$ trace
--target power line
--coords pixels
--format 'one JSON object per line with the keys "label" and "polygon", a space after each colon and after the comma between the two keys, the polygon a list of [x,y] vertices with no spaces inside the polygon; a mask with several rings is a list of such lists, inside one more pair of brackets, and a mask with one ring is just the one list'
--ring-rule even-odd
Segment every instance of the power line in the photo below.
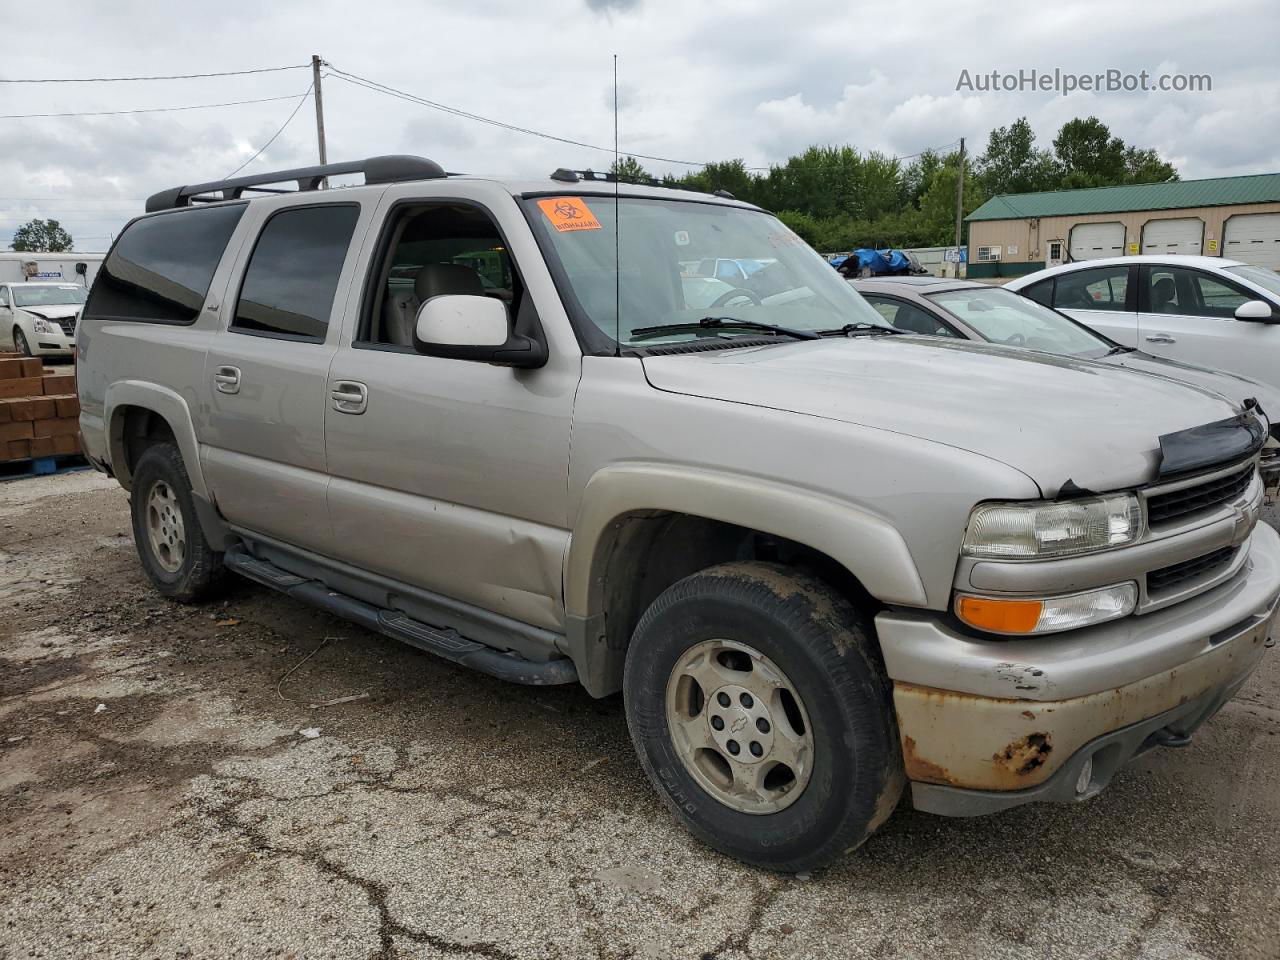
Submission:
{"label": "power line", "polygon": [[314,88],[314,82],[299,99],[292,111],[282,125],[260,149],[230,173],[222,179],[229,179],[242,170],[261,155],[284,131],[296,116],[301,107]]}
{"label": "power line", "polygon": [[45,113],[14,115],[0,115],[0,119],[55,118],[105,116],[183,111],[263,103],[294,99],[297,95],[289,95],[248,100],[179,106],[108,111]]}
{"label": "power line", "polygon": [[[330,72],[326,74],[355,85],[446,113],[450,115],[483,123],[510,131],[606,153],[613,153],[613,148],[598,145],[508,123],[415,95],[399,89],[344,71],[329,63]],[[646,154],[624,150],[624,154],[635,158],[694,167],[707,167],[709,162],[685,160]],[[940,151],[956,144],[958,140],[938,147],[931,147],[913,154],[891,157],[894,161],[910,159],[931,151]],[[743,168],[750,172],[769,172],[773,166],[749,166]]]}
{"label": "power line", "polygon": [[180,75],[131,76],[125,77],[54,78],[0,78],[0,83],[76,83],[99,82],[123,82],[189,79],[248,75],[284,71],[306,67],[310,64],[296,64],[285,66]]}

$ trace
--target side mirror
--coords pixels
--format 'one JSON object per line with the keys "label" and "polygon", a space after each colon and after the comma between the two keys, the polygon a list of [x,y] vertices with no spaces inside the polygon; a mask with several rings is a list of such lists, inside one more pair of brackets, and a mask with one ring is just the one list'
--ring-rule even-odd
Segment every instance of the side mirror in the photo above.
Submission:
{"label": "side mirror", "polygon": [[1270,304],[1261,300],[1250,300],[1237,307],[1234,313],[1236,319],[1249,321],[1280,322],[1280,317],[1276,317]]}
{"label": "side mirror", "polygon": [[430,298],[419,307],[415,327],[415,347],[419,352],[427,355],[523,368],[542,367],[547,361],[547,350],[542,342],[513,332],[507,306],[499,300],[481,295],[442,295]]}

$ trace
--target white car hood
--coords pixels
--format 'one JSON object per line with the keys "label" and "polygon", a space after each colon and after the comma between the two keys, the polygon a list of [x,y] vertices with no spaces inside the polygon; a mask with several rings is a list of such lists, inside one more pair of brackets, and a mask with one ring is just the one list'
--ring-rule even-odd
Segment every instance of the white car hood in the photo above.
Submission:
{"label": "white car hood", "polygon": [[1232,417],[1241,409],[1215,391],[1109,365],[983,343],[899,335],[805,341],[766,346],[646,357],[642,362],[650,384],[660,390],[816,416],[891,431],[962,448],[1005,463],[1033,478],[1046,497],[1054,497],[1069,479],[1078,488],[1102,491],[1139,485],[1154,480],[1160,464],[1160,436]]}
{"label": "white car hood", "polygon": [[84,305],[78,304],[55,305],[51,304],[28,307],[18,307],[17,309],[36,317],[49,320],[76,317]]}

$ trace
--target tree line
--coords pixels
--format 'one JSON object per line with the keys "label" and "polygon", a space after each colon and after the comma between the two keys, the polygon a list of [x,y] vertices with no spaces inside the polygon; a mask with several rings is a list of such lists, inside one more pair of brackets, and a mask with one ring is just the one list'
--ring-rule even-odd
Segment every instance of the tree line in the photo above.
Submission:
{"label": "tree line", "polygon": [[[725,189],[737,198],[773,211],[807,242],[822,251],[893,247],[945,246],[954,243],[955,196],[959,169],[959,152],[926,151],[906,162],[876,151],[861,152],[850,146],[813,146],[764,172],[748,169],[741,159],[716,162],[683,176],[664,175],[661,184],[706,192]],[[983,154],[966,157],[963,207],[966,216],[993,195],[1177,180],[1178,172],[1153,149],[1129,145],[1093,116],[1064,122],[1049,148],[1039,147],[1026,117],[991,131]],[[655,180],[635,158],[622,157],[611,169],[620,179],[641,182]]]}

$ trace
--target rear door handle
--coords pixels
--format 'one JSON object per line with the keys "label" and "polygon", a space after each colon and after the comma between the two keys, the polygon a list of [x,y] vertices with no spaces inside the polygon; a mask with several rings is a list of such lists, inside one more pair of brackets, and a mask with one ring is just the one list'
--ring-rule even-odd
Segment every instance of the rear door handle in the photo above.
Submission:
{"label": "rear door handle", "polygon": [[1167,334],[1156,334],[1145,337],[1146,341],[1151,343],[1168,344],[1176,343],[1176,338],[1173,337]]}
{"label": "rear door handle", "polygon": [[331,397],[334,410],[341,413],[356,415],[362,414],[367,410],[368,396],[368,390],[366,385],[356,381],[339,380],[334,382],[331,391]]}
{"label": "rear door handle", "polygon": [[227,394],[235,394],[239,392],[241,381],[241,370],[234,366],[219,366],[213,377],[217,391]]}

